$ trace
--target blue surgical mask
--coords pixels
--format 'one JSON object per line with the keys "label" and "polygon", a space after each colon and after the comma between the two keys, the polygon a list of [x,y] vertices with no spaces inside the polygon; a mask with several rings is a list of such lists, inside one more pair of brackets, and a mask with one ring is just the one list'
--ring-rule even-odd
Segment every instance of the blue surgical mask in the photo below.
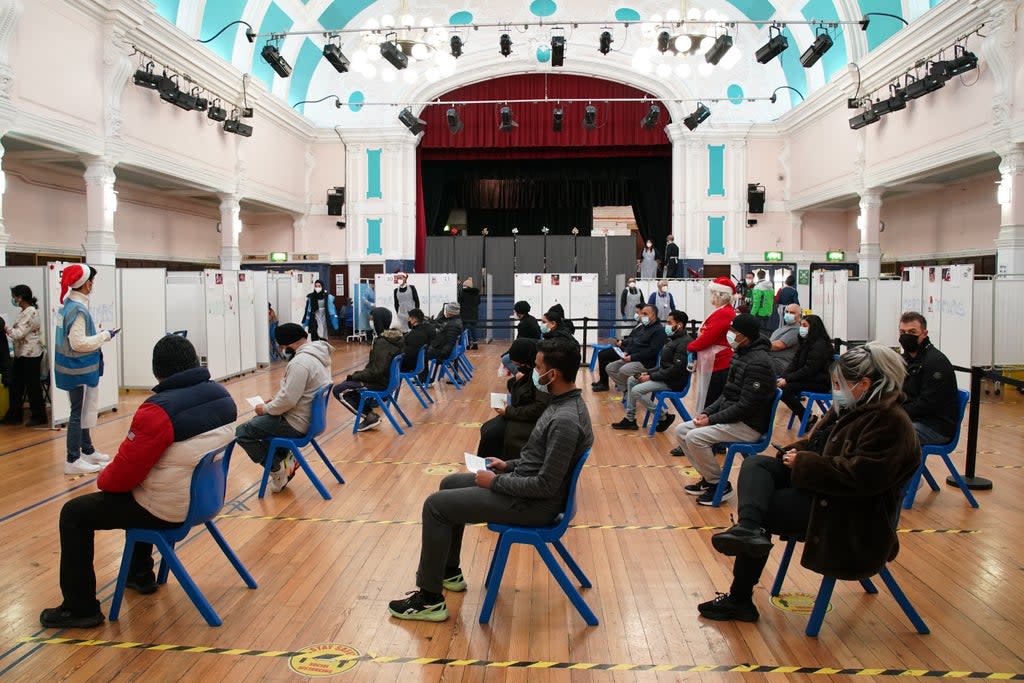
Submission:
{"label": "blue surgical mask", "polygon": [[728,330],[726,336],[727,341],[731,348],[735,348],[737,343],[737,336],[735,332]]}
{"label": "blue surgical mask", "polygon": [[833,404],[836,408],[837,412],[841,412],[853,407],[857,401],[849,391],[833,389],[832,394],[833,400]]}
{"label": "blue surgical mask", "polygon": [[18,307],[18,304],[16,300],[12,297],[10,300],[11,305],[14,307]]}
{"label": "blue surgical mask", "polygon": [[674,332],[674,331],[671,325],[665,325],[665,330],[666,334],[671,336]]}
{"label": "blue surgical mask", "polygon": [[809,332],[809,328],[805,327],[800,327],[798,331],[798,335],[802,338],[806,338],[808,336]]}
{"label": "blue surgical mask", "polygon": [[795,315],[791,313],[786,312],[784,315],[784,322],[787,324],[793,324],[795,321]]}
{"label": "blue surgical mask", "polygon": [[635,321],[638,321],[639,323],[640,317],[638,313],[634,313],[633,317]]}
{"label": "blue surgical mask", "polygon": [[644,326],[649,325],[651,321],[650,320],[649,316],[641,316],[640,319],[641,324],[646,325]]}
{"label": "blue surgical mask", "polygon": [[[532,380],[536,388],[540,391],[544,393],[549,393],[549,389],[548,386],[540,383],[540,380],[543,375],[540,374],[536,368],[532,372]],[[544,373],[545,376],[549,371]]]}

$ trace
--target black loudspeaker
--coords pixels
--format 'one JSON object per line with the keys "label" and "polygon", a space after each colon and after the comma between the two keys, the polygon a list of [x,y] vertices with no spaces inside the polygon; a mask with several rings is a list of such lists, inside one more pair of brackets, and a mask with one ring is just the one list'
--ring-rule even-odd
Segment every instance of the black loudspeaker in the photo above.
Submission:
{"label": "black loudspeaker", "polygon": [[765,188],[758,184],[748,184],[748,201],[749,213],[754,213],[759,214],[764,213],[765,195]]}
{"label": "black loudspeaker", "polygon": [[345,202],[345,187],[336,187],[327,190],[327,199],[328,215],[335,216],[342,216]]}

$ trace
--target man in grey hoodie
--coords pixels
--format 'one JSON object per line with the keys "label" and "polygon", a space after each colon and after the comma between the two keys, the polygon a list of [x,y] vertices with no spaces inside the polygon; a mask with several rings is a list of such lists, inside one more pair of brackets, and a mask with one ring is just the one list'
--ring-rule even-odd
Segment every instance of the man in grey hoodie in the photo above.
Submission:
{"label": "man in grey hoodie", "polygon": [[[318,389],[331,382],[331,348],[326,341],[308,341],[306,331],[299,324],[289,323],[277,327],[275,338],[289,362],[279,390],[270,402],[255,406],[256,417],[238,426],[236,430],[237,443],[255,463],[262,467],[265,462],[270,442],[275,437],[299,438],[307,433],[309,427],[314,396]],[[286,449],[278,449],[274,456],[270,479],[270,490],[276,493],[284,488],[295,472],[294,460]]]}

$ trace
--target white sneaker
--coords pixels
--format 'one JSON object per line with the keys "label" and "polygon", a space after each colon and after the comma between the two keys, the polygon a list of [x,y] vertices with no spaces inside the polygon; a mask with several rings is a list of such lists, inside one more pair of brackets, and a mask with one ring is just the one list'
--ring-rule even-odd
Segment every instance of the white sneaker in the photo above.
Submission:
{"label": "white sneaker", "polygon": [[82,454],[80,458],[87,462],[102,467],[109,463],[111,459],[109,455],[96,451],[90,454]]}
{"label": "white sneaker", "polygon": [[65,462],[64,469],[64,473],[68,475],[90,474],[99,472],[104,468],[100,465],[97,465],[86,461],[83,456],[73,462]]}
{"label": "white sneaker", "polygon": [[287,468],[282,465],[277,471],[271,471],[268,483],[272,493],[276,493],[281,491],[285,488],[289,481],[288,472]]}

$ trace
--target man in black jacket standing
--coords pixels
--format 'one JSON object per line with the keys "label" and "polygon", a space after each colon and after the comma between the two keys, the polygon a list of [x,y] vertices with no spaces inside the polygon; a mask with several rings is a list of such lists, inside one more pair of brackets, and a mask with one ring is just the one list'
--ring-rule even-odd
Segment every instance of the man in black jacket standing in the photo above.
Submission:
{"label": "man in black jacket standing", "polygon": [[679,259],[679,247],[674,242],[674,236],[670,233],[667,237],[666,247],[664,253],[663,272],[662,277],[667,278],[672,278],[677,277],[677,266]]}
{"label": "man in black jacket standing", "polygon": [[404,336],[403,358],[401,365],[401,372],[412,372],[416,367],[420,349],[430,344],[437,332],[431,324],[424,324],[425,315],[420,308],[414,308],[408,311],[407,320],[410,329]]}
{"label": "man in black jacket standing", "polygon": [[481,301],[481,292],[479,288],[474,287],[473,278],[467,277],[458,293],[457,298],[460,307],[460,313],[463,327],[469,332],[469,349],[478,350],[477,325],[479,318],[479,309]]}
{"label": "man in black jacket standing", "polygon": [[[654,367],[668,338],[658,317],[657,309],[652,305],[647,305],[642,309],[640,319],[641,327],[631,335],[628,352],[617,361],[610,363],[607,367],[608,375],[620,391],[625,391],[628,378],[642,372],[648,367]],[[595,387],[593,391],[604,391],[608,389]]]}
{"label": "man in black jacket standing", "polygon": [[952,438],[959,417],[958,388],[952,365],[946,356],[930,343],[925,316],[916,312],[906,312],[901,317],[899,327],[899,342],[904,351],[904,358],[907,368],[907,376],[903,386],[903,391],[907,398],[902,407],[911,419],[921,445],[948,443]]}
{"label": "man in black jacket standing", "polygon": [[[680,392],[687,385],[689,374],[687,367],[687,345],[694,339],[686,333],[685,328],[689,318],[685,312],[674,310],[668,316],[665,327],[669,340],[662,349],[659,365],[635,378],[629,377],[623,402],[626,410],[625,418],[611,426],[616,430],[637,430],[636,415],[637,401],[648,410],[654,410],[653,394],[660,391]],[[666,410],[656,425],[656,431],[663,432],[670,426],[675,416]]]}
{"label": "man in black jacket standing", "polygon": [[[701,476],[699,481],[684,487],[684,492],[698,497],[697,502],[702,505],[711,505],[722,471],[715,458],[712,448],[715,444],[730,442],[753,442],[759,440],[768,430],[773,397],[776,390],[776,380],[769,351],[771,345],[760,334],[760,324],[751,314],[740,314],[732,321],[727,337],[735,352],[721,396],[692,420],[682,424],[675,430],[681,449]],[[733,488],[727,481],[723,491],[723,500],[733,497]]]}

